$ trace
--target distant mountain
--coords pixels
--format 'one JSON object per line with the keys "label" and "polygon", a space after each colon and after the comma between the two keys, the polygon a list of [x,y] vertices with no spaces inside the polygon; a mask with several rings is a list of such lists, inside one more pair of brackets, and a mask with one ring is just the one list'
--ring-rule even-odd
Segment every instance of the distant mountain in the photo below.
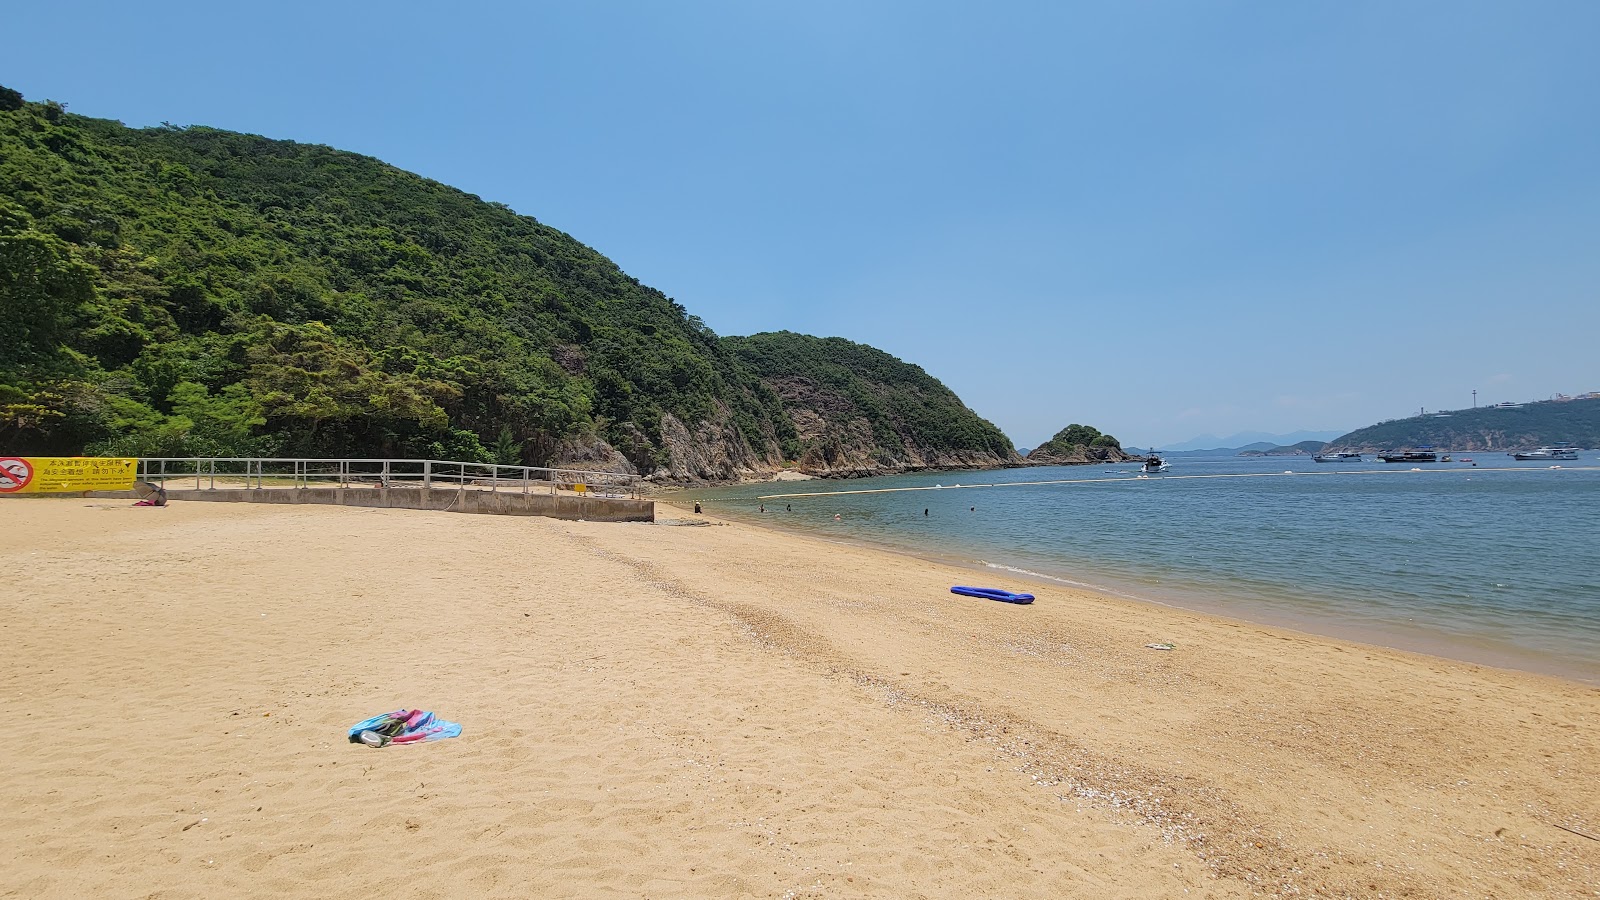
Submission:
{"label": "distant mountain", "polygon": [[1418,416],[1386,421],[1339,436],[1329,442],[1329,450],[1369,452],[1409,449],[1425,446],[1458,451],[1512,451],[1564,444],[1585,448],[1600,448],[1600,392],[1577,399],[1565,399],[1429,413]]}
{"label": "distant mountain", "polygon": [[1265,449],[1251,447],[1255,444],[1262,444],[1268,447],[1282,446],[1310,440],[1326,442],[1342,434],[1338,431],[1299,431],[1283,434],[1275,434],[1251,431],[1237,433],[1221,438],[1209,434],[1201,435],[1190,440],[1161,447],[1164,452],[1194,451],[1201,450],[1220,453],[1245,449]]}
{"label": "distant mountain", "polygon": [[1269,457],[1314,455],[1321,452],[1325,442],[1317,440],[1309,440],[1286,446],[1274,446],[1262,448],[1258,446],[1243,449],[1236,455],[1246,457]]}
{"label": "distant mountain", "polygon": [[1259,452],[1273,449],[1280,446],[1269,442],[1256,442],[1238,447],[1216,447],[1194,450],[1169,450],[1158,448],[1145,449],[1134,447],[1124,447],[1125,452],[1135,455],[1146,455],[1153,452],[1157,452],[1164,457],[1219,457],[1236,456],[1246,452]]}

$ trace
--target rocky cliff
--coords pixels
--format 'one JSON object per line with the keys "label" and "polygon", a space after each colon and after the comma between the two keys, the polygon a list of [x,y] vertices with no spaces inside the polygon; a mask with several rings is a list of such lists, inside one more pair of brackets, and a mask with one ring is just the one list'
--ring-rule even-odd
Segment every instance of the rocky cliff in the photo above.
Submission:
{"label": "rocky cliff", "polygon": [[844,340],[780,332],[724,340],[734,353],[776,393],[795,433],[779,449],[802,473],[827,477],[856,477],[932,469],[991,468],[1023,463],[1008,439],[993,425],[969,410],[951,390],[919,367],[871,347]]}

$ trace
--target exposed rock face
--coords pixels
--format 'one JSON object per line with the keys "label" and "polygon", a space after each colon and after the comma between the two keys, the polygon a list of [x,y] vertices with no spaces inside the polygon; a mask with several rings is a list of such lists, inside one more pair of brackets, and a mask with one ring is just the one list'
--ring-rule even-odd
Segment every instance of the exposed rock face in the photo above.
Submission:
{"label": "exposed rock face", "polygon": [[561,440],[552,454],[550,468],[568,468],[586,471],[637,474],[638,470],[625,456],[604,440],[595,435],[580,437],[568,437]]}
{"label": "exposed rock face", "polygon": [[797,467],[805,474],[822,477],[866,477],[934,469],[963,469],[994,468],[1021,464],[1020,457],[979,450],[939,450],[921,446],[901,427],[893,427],[891,435],[878,432],[851,400],[805,376],[765,378],[778,393],[797,433],[802,451]]}
{"label": "exposed rock face", "polygon": [[[646,475],[650,480],[665,482],[721,482],[771,478],[788,471],[814,477],[853,478],[926,470],[995,468],[1027,464],[1019,457],[976,451],[927,452],[900,434],[895,444],[886,447],[877,443],[871,424],[860,416],[829,422],[812,407],[789,403],[793,398],[785,394],[786,410],[798,433],[803,451],[796,465],[786,466],[776,439],[768,435],[756,449],[722,409],[716,420],[704,420],[692,428],[670,414],[662,414],[660,446],[634,426],[622,429],[631,437],[620,450],[598,437],[564,438],[552,456],[551,467]],[[664,465],[656,462],[663,454],[667,460]],[[822,399],[807,390],[811,400]]]}
{"label": "exposed rock face", "polygon": [[654,480],[685,481],[729,481],[770,475],[782,469],[782,458],[774,442],[758,453],[735,425],[728,409],[720,408],[717,419],[701,421],[693,431],[671,414],[663,414],[661,422],[662,441],[667,452],[669,462],[649,475]]}

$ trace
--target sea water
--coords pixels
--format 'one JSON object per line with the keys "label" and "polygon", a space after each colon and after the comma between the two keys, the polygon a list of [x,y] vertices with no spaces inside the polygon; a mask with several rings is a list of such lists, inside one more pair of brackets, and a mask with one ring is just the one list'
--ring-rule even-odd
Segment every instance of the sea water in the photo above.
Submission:
{"label": "sea water", "polygon": [[1576,462],[1516,462],[1501,454],[1466,454],[1474,461],[1430,464],[1315,463],[1308,457],[1176,457],[1167,473],[1142,477],[1136,463],[952,472],[861,479],[762,483],[691,492],[671,499],[706,503],[705,512],[951,560],[988,570],[973,579],[989,586],[1025,591],[1041,579],[1243,619],[1478,662],[1600,682],[1600,458],[1588,450]]}

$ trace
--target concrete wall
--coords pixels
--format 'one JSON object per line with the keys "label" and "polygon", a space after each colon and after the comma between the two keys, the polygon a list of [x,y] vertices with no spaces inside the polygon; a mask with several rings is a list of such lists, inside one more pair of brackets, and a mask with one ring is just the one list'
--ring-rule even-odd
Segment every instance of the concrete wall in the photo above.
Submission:
{"label": "concrete wall", "polygon": [[542,516],[569,520],[654,522],[654,502],[647,500],[619,499],[505,491],[365,487],[361,488],[320,487],[246,489],[242,488],[176,489],[168,487],[168,500],[299,504],[306,503],[368,507],[420,509],[485,514]]}

